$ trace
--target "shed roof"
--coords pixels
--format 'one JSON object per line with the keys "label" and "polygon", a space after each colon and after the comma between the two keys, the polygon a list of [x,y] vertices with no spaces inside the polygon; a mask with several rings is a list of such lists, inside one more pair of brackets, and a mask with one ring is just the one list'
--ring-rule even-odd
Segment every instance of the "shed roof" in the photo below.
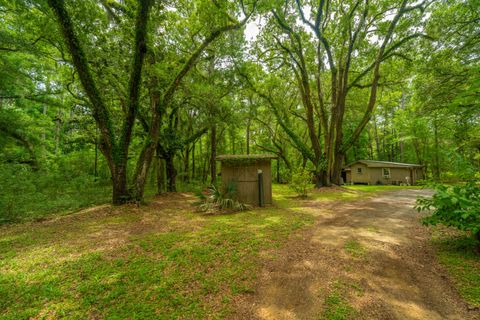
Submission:
{"label": "shed roof", "polygon": [[245,159],[258,160],[264,160],[273,159],[277,158],[277,156],[270,154],[259,154],[239,155],[233,155],[229,154],[231,155],[220,155],[216,157],[217,162],[218,161],[230,160],[234,160],[238,159],[241,160]]}
{"label": "shed roof", "polygon": [[405,163],[393,162],[384,161],[364,160],[358,160],[347,165],[345,168],[351,167],[353,165],[359,163],[365,164],[368,167],[377,167],[396,168],[407,168],[416,167],[418,168],[423,167],[422,165]]}

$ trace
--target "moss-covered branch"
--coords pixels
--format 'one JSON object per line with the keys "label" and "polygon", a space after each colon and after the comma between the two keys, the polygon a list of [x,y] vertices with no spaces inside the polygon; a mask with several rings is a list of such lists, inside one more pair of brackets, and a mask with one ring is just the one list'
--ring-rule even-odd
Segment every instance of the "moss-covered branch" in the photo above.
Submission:
{"label": "moss-covered branch", "polygon": [[63,0],[48,0],[48,3],[57,18],[63,38],[68,47],[74,65],[86,94],[90,100],[94,117],[100,130],[104,147],[111,152],[115,146],[114,131],[112,126],[111,117],[99,91],[90,70],[84,50],[78,38],[74,29],[73,23],[67,11]]}

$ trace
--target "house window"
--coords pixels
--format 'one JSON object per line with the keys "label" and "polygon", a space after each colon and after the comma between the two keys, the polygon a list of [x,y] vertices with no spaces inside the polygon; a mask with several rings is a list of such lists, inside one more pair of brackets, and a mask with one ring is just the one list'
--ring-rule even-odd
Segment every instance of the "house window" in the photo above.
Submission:
{"label": "house window", "polygon": [[390,168],[383,168],[383,177],[388,179],[389,178],[391,177],[390,172]]}
{"label": "house window", "polygon": [[358,174],[362,174],[362,168],[358,167],[360,168],[357,168],[357,172]]}

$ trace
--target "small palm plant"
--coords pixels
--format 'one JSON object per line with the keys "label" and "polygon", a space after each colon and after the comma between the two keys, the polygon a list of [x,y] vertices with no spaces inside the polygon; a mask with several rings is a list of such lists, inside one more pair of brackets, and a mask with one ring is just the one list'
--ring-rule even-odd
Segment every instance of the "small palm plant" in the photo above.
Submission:
{"label": "small palm plant", "polygon": [[234,199],[236,191],[235,185],[229,184],[224,191],[213,185],[207,188],[205,191],[198,195],[200,200],[199,211],[210,213],[221,211],[226,209],[230,209],[234,211],[242,211],[249,210],[251,206],[241,203]]}

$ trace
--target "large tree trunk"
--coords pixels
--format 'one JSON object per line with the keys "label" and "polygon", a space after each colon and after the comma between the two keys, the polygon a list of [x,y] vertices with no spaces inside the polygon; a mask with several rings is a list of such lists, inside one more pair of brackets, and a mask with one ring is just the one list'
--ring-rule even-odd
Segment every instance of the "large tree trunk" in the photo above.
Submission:
{"label": "large tree trunk", "polygon": [[315,187],[318,188],[328,186],[328,174],[326,170],[320,170],[320,171],[315,173]]}
{"label": "large tree trunk", "polygon": [[131,200],[131,196],[128,190],[127,185],[127,177],[126,162],[119,165],[113,164],[110,165],[112,176],[112,182],[113,188],[112,199],[112,204],[117,205],[123,204]]}
{"label": "large tree trunk", "polygon": [[154,141],[150,141],[144,148],[141,153],[138,160],[137,159],[137,164],[135,174],[133,180],[133,184],[131,194],[135,200],[140,201],[143,199],[145,186],[152,160],[155,150],[156,143]]}
{"label": "large tree trunk", "polygon": [[[160,95],[157,91],[152,91],[150,94],[150,108],[152,116],[149,126],[144,123],[144,128],[148,133],[149,137],[145,142],[144,146],[137,161],[133,179],[132,192],[135,198],[139,201],[143,199],[146,180],[150,169],[153,158],[156,151],[157,157],[160,156],[158,143],[159,137],[159,131],[161,122],[162,114],[159,110],[161,106]],[[156,84],[157,79],[154,79],[152,83]]]}
{"label": "large tree trunk", "polygon": [[64,1],[58,0],[49,0],[48,3],[58,20],[61,33],[69,51],[74,66],[86,95],[90,101],[90,107],[101,136],[101,150],[108,162],[112,177],[113,188],[112,199],[113,204],[120,204],[130,200],[130,195],[127,189],[127,163],[129,147],[137,113],[143,63],[146,50],[147,23],[151,2],[147,0],[140,0],[136,17],[134,33],[135,37],[131,68],[128,83],[128,93],[127,97],[128,105],[125,111],[120,135],[116,135],[109,110],[93,76],[81,43],[78,38],[72,21],[66,9]]}
{"label": "large tree trunk", "polygon": [[343,163],[344,158],[345,156],[344,154],[339,152],[335,156],[335,161],[333,165],[332,175],[331,180],[331,182],[337,185],[340,185],[341,183],[341,174]]}

